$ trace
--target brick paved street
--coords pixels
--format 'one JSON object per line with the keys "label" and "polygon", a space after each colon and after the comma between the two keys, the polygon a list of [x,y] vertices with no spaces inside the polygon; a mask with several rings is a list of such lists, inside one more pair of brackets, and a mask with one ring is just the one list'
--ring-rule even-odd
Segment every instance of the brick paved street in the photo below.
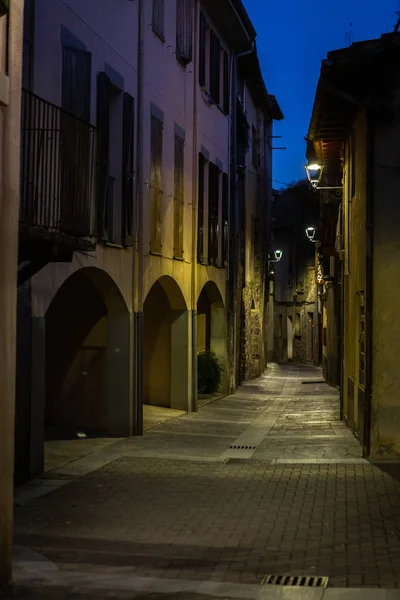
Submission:
{"label": "brick paved street", "polygon": [[16,544],[32,548],[56,563],[62,571],[101,573],[108,571],[148,577],[258,584],[267,573],[330,576],[329,585],[335,587],[400,587],[400,484],[389,475],[362,459],[360,445],[339,418],[339,394],[321,381],[321,372],[316,369],[295,366],[281,367],[273,365],[263,377],[244,386],[234,395],[206,405],[197,413],[169,421],[146,433],[143,437],[120,441],[46,475],[64,485],[47,488],[55,490],[26,502],[22,493],[16,496],[15,523]]}

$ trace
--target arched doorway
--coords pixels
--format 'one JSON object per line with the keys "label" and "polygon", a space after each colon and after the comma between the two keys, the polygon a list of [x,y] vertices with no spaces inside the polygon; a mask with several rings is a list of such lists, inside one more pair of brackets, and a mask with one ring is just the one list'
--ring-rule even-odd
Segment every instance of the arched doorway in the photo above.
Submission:
{"label": "arched doorway", "polygon": [[143,317],[144,321],[143,330],[143,393],[144,403],[156,406],[178,409],[187,411],[189,404],[189,386],[188,379],[189,357],[189,326],[187,306],[181,290],[175,280],[169,276],[163,276],[154,283],[148,294],[144,303]]}
{"label": "arched doorway", "polygon": [[48,431],[68,436],[78,429],[88,432],[92,435],[102,432],[109,435],[124,436],[131,434],[132,391],[131,376],[132,370],[130,313],[117,286],[107,273],[97,268],[83,268],[69,277],[60,288],[48,308],[45,319],[46,339],[46,388],[45,421]]}
{"label": "arched doorway", "polygon": [[226,319],[225,310],[222,297],[216,284],[212,281],[208,281],[204,286],[199,296],[197,304],[197,348],[199,353],[202,350],[210,350],[214,352],[221,363],[224,367],[223,385],[220,391],[225,393],[228,374],[226,356],[227,358],[226,339]]}

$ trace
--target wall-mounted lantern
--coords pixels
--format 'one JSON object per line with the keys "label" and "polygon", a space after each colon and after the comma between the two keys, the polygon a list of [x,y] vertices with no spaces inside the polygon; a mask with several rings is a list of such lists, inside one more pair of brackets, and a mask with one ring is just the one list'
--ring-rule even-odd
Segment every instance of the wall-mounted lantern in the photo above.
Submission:
{"label": "wall-mounted lantern", "polygon": [[342,190],[342,186],[319,186],[322,178],[322,174],[324,169],[324,166],[318,163],[314,162],[305,166],[306,171],[308,179],[311,185],[314,189],[323,190]]}
{"label": "wall-mounted lantern", "polygon": [[274,255],[275,259],[269,259],[269,262],[279,262],[281,259],[283,254],[282,250],[278,249],[274,251]]}
{"label": "wall-mounted lantern", "polygon": [[310,241],[316,243],[317,241],[316,239],[315,241],[316,229],[316,228],[312,226],[308,226],[305,231],[307,236]]}
{"label": "wall-mounted lantern", "polygon": [[312,163],[305,166],[308,179],[312,187],[313,187],[317,190],[322,177],[323,167],[324,166],[317,163]]}

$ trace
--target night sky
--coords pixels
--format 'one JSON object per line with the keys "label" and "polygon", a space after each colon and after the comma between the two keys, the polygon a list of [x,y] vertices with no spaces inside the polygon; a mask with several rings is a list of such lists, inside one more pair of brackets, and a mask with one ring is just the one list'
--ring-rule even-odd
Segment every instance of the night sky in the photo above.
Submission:
{"label": "night sky", "polygon": [[307,133],[322,59],[326,57],[328,51],[348,46],[349,31],[354,42],[379,37],[383,33],[392,32],[397,19],[396,12],[400,7],[400,0],[327,0],[320,2],[313,0],[242,0],[257,31],[257,47],[264,78],[269,92],[275,94],[285,117],[284,121],[275,124],[274,135],[281,135],[282,139],[273,140],[275,146],[284,146],[288,149],[275,151],[273,155],[274,165],[273,169],[274,187],[278,189],[305,176],[305,146],[304,137]]}

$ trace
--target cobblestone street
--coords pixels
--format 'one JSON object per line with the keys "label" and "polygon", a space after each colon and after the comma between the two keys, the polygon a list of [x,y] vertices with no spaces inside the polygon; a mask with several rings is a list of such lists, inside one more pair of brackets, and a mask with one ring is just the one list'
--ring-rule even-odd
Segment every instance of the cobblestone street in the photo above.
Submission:
{"label": "cobblestone street", "polygon": [[[47,473],[45,478],[17,491],[15,514],[15,544],[36,551],[55,563],[61,573],[114,575],[253,584],[259,584],[266,574],[282,574],[328,576],[331,587],[400,587],[400,485],[396,480],[362,458],[360,445],[339,417],[339,394],[323,382],[320,369],[292,365],[284,368],[272,365],[264,376],[241,387],[235,395],[207,404],[199,412],[171,420],[147,432],[143,437],[120,440],[90,455]],[[23,563],[17,563],[17,573]]]}

